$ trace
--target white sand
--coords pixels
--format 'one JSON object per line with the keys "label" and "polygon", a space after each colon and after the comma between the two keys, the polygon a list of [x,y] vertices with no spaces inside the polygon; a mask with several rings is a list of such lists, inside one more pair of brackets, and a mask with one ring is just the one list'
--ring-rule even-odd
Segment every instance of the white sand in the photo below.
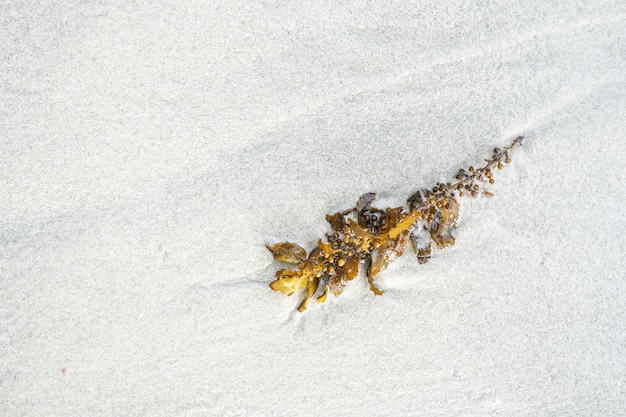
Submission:
{"label": "white sand", "polygon": [[[317,6],[300,6],[301,2],[136,2],[96,2],[4,1],[0,13],[0,416],[626,416],[626,200],[626,3],[622,0],[519,2],[330,2]],[[310,248],[328,229],[324,214],[350,207],[363,192],[376,191],[389,201],[402,201],[418,188],[449,179],[456,169],[477,162],[520,133],[528,139],[509,167],[497,175],[492,199],[464,200],[457,244],[421,266],[408,254],[379,276],[385,296],[373,297],[362,278],[349,284],[343,296],[294,314],[298,301],[267,288],[277,267],[263,245],[289,239]]]}

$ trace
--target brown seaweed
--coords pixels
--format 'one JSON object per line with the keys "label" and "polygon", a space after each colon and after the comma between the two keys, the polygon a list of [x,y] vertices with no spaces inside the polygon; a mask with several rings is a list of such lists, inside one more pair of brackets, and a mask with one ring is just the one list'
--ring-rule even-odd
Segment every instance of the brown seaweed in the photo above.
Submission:
{"label": "brown seaweed", "polygon": [[459,198],[465,196],[494,195],[483,187],[487,184],[494,184],[493,171],[509,164],[512,151],[522,143],[523,137],[517,137],[510,145],[503,148],[494,148],[491,158],[485,160],[485,165],[478,168],[471,166],[466,170],[459,170],[453,182],[436,184],[431,190],[420,189],[407,200],[408,207],[396,207],[383,210],[372,206],[376,193],[366,193],[360,197],[354,208],[326,216],[333,233],[326,235],[326,241],[320,240],[315,248],[307,255],[305,249],[295,243],[284,242],[266,246],[276,260],[296,265],[297,269],[280,269],[270,287],[289,296],[302,289],[306,290],[305,298],[297,309],[301,312],[306,310],[309,301],[323,287],[322,294],[316,298],[316,302],[324,302],[329,292],[336,296],[341,294],[346,284],[357,276],[360,265],[364,262],[370,290],[376,295],[382,295],[383,291],[374,284],[374,277],[405,252],[410,245],[416,254],[419,264],[425,264],[431,257],[433,243],[440,250],[455,243],[455,231],[459,215]]}

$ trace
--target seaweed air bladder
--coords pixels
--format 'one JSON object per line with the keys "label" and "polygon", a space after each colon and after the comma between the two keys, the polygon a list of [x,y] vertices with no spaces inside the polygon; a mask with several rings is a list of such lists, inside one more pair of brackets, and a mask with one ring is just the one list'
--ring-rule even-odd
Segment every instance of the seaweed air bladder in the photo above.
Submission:
{"label": "seaweed air bladder", "polygon": [[277,270],[275,279],[269,286],[274,290],[290,296],[304,289],[304,298],[297,311],[304,312],[313,296],[318,303],[324,302],[330,293],[336,296],[341,294],[347,282],[357,277],[360,267],[364,266],[370,289],[375,295],[382,295],[383,291],[376,286],[374,277],[394,260],[403,255],[409,246],[415,253],[419,264],[425,264],[431,257],[433,245],[440,249],[454,244],[459,210],[459,197],[493,196],[484,186],[494,183],[493,173],[510,163],[513,151],[522,144],[523,137],[517,137],[509,145],[502,148],[494,148],[491,156],[481,168],[471,166],[456,173],[452,182],[438,183],[430,189],[420,189],[408,198],[406,207],[379,209],[372,205],[376,197],[376,193],[368,193],[361,196],[353,208],[325,216],[332,229],[308,255],[304,248],[295,243],[285,242],[267,246],[276,261],[285,262],[293,267]]}

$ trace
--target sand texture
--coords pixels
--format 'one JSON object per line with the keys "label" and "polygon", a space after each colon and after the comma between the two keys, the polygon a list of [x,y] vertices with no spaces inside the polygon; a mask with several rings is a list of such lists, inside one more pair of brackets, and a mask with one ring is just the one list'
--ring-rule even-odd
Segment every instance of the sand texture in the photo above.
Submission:
{"label": "sand texture", "polygon": [[[0,416],[290,416],[626,416],[626,3],[622,0],[521,2],[517,1],[388,2],[382,1],[297,2],[293,1],[24,1],[0,4]],[[376,278],[384,296],[374,297],[362,275],[347,285],[343,294],[297,314],[301,294],[287,297],[268,288],[278,267],[264,245],[285,241],[297,242],[309,250],[329,230],[324,215],[352,207],[362,193],[377,192],[382,206],[402,204],[416,189],[451,179],[459,168],[478,163],[518,135],[527,137],[509,167],[496,173],[492,198],[463,199],[456,243],[420,266],[413,254],[406,254]]]}

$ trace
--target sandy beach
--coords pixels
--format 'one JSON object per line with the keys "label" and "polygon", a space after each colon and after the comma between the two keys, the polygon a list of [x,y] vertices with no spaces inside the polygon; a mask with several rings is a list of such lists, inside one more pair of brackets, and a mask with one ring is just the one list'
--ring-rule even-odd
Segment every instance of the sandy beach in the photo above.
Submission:
{"label": "sandy beach", "polygon": [[[0,416],[626,416],[626,197],[626,5],[623,1],[473,2],[294,2],[182,1],[108,1],[22,1],[0,6]],[[434,252],[423,266],[410,250],[375,278],[384,295],[374,297],[362,272],[343,292],[298,314],[301,292],[288,297],[268,287],[280,267],[265,246],[289,240],[310,251],[330,230],[325,215],[353,207],[361,194],[375,191],[379,208],[401,206],[416,190],[452,180],[458,169],[478,164],[519,135],[526,138],[508,166],[494,174],[493,197],[462,198],[455,245]]]}

